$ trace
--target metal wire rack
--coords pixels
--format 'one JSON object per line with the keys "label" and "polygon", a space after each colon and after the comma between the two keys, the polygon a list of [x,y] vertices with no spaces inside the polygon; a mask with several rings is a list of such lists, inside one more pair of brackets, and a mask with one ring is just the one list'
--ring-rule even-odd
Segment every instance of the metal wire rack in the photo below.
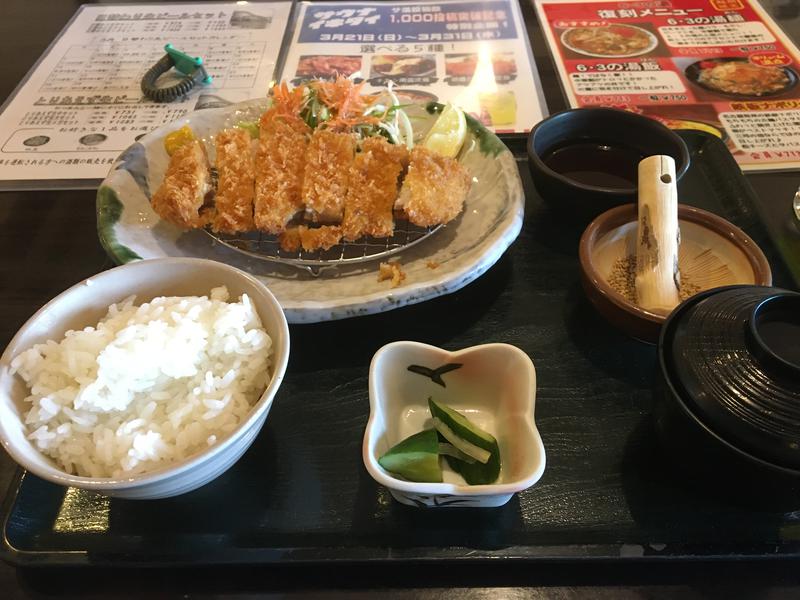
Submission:
{"label": "metal wire rack", "polygon": [[343,242],[323,251],[306,252],[301,250],[289,253],[280,247],[277,236],[258,232],[251,232],[232,235],[215,232],[205,228],[206,233],[223,245],[233,250],[258,259],[290,266],[303,270],[315,277],[327,269],[355,265],[389,257],[422,241],[439,229],[441,225],[427,228],[416,226],[404,220],[396,220],[394,233],[391,237],[383,238],[365,237],[353,242]]}

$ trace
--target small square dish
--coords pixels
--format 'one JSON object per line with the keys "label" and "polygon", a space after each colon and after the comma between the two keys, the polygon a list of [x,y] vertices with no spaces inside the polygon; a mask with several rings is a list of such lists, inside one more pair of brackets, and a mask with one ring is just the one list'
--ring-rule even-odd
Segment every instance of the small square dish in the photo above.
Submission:
{"label": "small square dish", "polygon": [[[507,503],[514,493],[527,489],[539,480],[545,470],[545,450],[534,420],[536,377],[534,365],[528,355],[514,346],[497,343],[476,346],[453,352],[413,341],[397,341],[384,346],[372,358],[369,377],[370,412],[363,445],[363,459],[367,470],[378,483],[388,488],[395,500],[413,506],[497,507]],[[380,466],[378,459],[392,447],[408,437],[432,426],[433,421],[428,406],[429,397],[454,409],[496,438],[500,452],[501,469],[497,482],[485,485],[469,485],[442,459],[442,483],[417,483],[395,476]]]}

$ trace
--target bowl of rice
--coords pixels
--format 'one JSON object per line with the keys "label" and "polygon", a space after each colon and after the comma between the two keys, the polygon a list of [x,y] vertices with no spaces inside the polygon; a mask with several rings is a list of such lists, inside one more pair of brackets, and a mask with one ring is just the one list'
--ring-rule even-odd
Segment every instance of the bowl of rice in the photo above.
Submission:
{"label": "bowl of rice", "polygon": [[53,483],[96,491],[109,496],[140,499],[164,498],[189,492],[213,480],[234,464],[256,438],[265,421],[286,369],[289,352],[288,326],[281,307],[268,289],[253,276],[223,263],[197,258],[167,258],[132,262],[84,280],[57,296],[33,315],[16,334],[0,358],[0,442],[13,459],[30,472]]}

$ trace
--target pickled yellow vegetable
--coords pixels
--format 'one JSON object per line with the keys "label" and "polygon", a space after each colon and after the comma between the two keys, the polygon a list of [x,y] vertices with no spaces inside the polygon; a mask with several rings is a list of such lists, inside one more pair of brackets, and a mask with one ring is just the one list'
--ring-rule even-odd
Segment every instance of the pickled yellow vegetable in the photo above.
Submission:
{"label": "pickled yellow vegetable", "polygon": [[190,127],[187,125],[179,129],[168,134],[164,140],[164,145],[165,149],[170,156],[180,147],[196,139],[194,134]]}

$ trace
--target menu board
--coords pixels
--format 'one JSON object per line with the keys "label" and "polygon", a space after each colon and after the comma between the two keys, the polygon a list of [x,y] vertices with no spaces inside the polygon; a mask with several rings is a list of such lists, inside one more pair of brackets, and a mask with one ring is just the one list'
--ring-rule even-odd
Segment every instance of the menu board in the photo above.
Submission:
{"label": "menu board", "polygon": [[[1,182],[25,180],[39,186],[43,180],[67,180],[74,181],[103,179],[117,156],[142,135],[195,109],[217,107],[265,95],[271,83],[292,2],[248,3],[219,2],[188,4],[83,6],[7,103],[0,117],[0,186],[15,187]],[[165,43],[202,59],[214,82],[197,87],[187,95],[171,103],[160,104],[144,99],[139,84],[144,73],[165,54]],[[177,74],[174,70],[159,79],[159,85],[168,85]]]}
{"label": "menu board", "polygon": [[292,44],[283,69],[282,78],[296,83],[313,78],[329,78],[337,74],[363,80],[367,92],[390,84],[404,97],[418,102],[451,101],[497,132],[525,132],[543,118],[544,104],[518,2],[510,0],[493,1],[352,2],[319,3],[301,2]]}
{"label": "menu board", "polygon": [[755,0],[671,0],[667,2],[647,0],[608,1],[542,0],[535,4],[571,106],[611,106],[630,110],[658,119],[670,127],[702,129],[723,139],[744,171],[800,168],[800,52]]}

